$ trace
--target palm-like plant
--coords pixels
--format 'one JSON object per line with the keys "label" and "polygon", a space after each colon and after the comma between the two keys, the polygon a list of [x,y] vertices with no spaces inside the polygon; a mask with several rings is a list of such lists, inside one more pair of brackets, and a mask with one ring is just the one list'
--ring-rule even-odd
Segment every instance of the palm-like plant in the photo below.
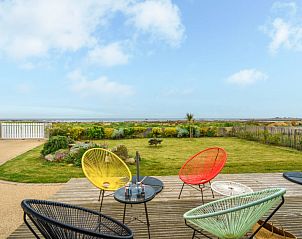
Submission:
{"label": "palm-like plant", "polygon": [[190,138],[192,138],[192,125],[191,125],[194,120],[194,115],[191,113],[187,113],[186,115],[186,119],[189,125],[189,130]]}

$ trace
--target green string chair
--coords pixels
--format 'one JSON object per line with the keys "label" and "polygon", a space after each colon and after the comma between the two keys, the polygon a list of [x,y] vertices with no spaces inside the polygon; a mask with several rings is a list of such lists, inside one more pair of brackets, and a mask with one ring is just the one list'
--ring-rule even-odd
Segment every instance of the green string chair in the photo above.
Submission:
{"label": "green string chair", "polygon": [[[208,237],[201,231],[191,226],[187,222],[191,223],[197,227],[210,233],[222,239],[238,239],[243,237],[253,226],[263,216],[272,208],[278,204],[279,204],[265,221],[266,222],[270,219],[277,210],[281,207],[284,202],[285,189],[279,188],[271,188],[256,192],[249,193],[236,196],[227,197],[222,199],[211,202],[195,208],[185,213],[184,217],[186,225],[194,230],[192,239],[194,238],[196,231]],[[260,229],[259,227],[258,229],[250,238],[252,238]]]}
{"label": "green string chair", "polygon": [[131,172],[125,162],[121,159],[115,154],[105,149],[99,148],[92,148],[94,149],[87,150],[82,157],[82,169],[85,175],[90,182],[100,189],[99,202],[102,195],[102,198],[100,208],[100,212],[101,210],[105,191],[115,191],[120,188],[126,185],[132,178]]}

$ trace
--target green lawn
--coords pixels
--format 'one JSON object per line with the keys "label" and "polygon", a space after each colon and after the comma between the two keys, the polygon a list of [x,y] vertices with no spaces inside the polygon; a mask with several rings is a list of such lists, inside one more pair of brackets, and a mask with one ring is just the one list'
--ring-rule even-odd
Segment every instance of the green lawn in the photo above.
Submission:
{"label": "green lawn", "polygon": [[[228,154],[228,160],[222,172],[227,173],[271,172],[296,171],[302,171],[302,152],[288,148],[271,146],[235,138],[209,138],[187,139],[180,139],[176,138],[170,139],[167,138],[163,140],[162,146],[148,146],[148,139],[105,140],[105,142],[111,148],[119,144],[125,144],[128,148],[130,156],[134,156],[137,149],[140,153],[142,158],[141,167],[141,175],[177,175],[178,171],[185,160],[191,155],[207,147],[218,146],[225,148]],[[65,182],[74,177],[83,177],[82,169],[70,165],[48,162],[40,158],[40,152],[42,147],[40,146],[21,155],[9,161],[0,167],[0,179],[21,182]],[[131,166],[131,171],[135,173],[135,166]],[[98,142],[104,143],[103,140]]]}

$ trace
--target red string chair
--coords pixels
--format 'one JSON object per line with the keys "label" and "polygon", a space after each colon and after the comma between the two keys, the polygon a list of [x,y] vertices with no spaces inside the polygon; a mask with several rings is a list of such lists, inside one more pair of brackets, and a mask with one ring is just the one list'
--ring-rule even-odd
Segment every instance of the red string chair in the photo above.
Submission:
{"label": "red string chair", "polygon": [[[183,183],[178,199],[180,199],[181,194],[185,184],[186,184],[196,189],[201,191],[202,199],[204,203],[203,194],[203,189],[205,189],[205,184],[208,183],[218,175],[224,166],[226,162],[227,158],[227,153],[223,148],[217,147],[211,147],[213,148],[208,148],[199,152],[191,157],[184,163],[179,172],[179,177],[183,182]],[[213,197],[214,199],[214,194],[211,188]],[[199,186],[197,188],[193,186]]]}

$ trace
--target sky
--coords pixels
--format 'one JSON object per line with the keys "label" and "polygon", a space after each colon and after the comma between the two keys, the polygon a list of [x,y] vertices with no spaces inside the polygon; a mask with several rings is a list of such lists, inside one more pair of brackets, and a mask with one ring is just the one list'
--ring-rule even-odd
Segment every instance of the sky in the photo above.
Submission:
{"label": "sky", "polygon": [[275,117],[302,117],[302,1],[242,0],[101,0],[1,0],[0,8],[0,119],[11,118],[184,118],[187,112],[193,113],[195,118],[252,118]]}

